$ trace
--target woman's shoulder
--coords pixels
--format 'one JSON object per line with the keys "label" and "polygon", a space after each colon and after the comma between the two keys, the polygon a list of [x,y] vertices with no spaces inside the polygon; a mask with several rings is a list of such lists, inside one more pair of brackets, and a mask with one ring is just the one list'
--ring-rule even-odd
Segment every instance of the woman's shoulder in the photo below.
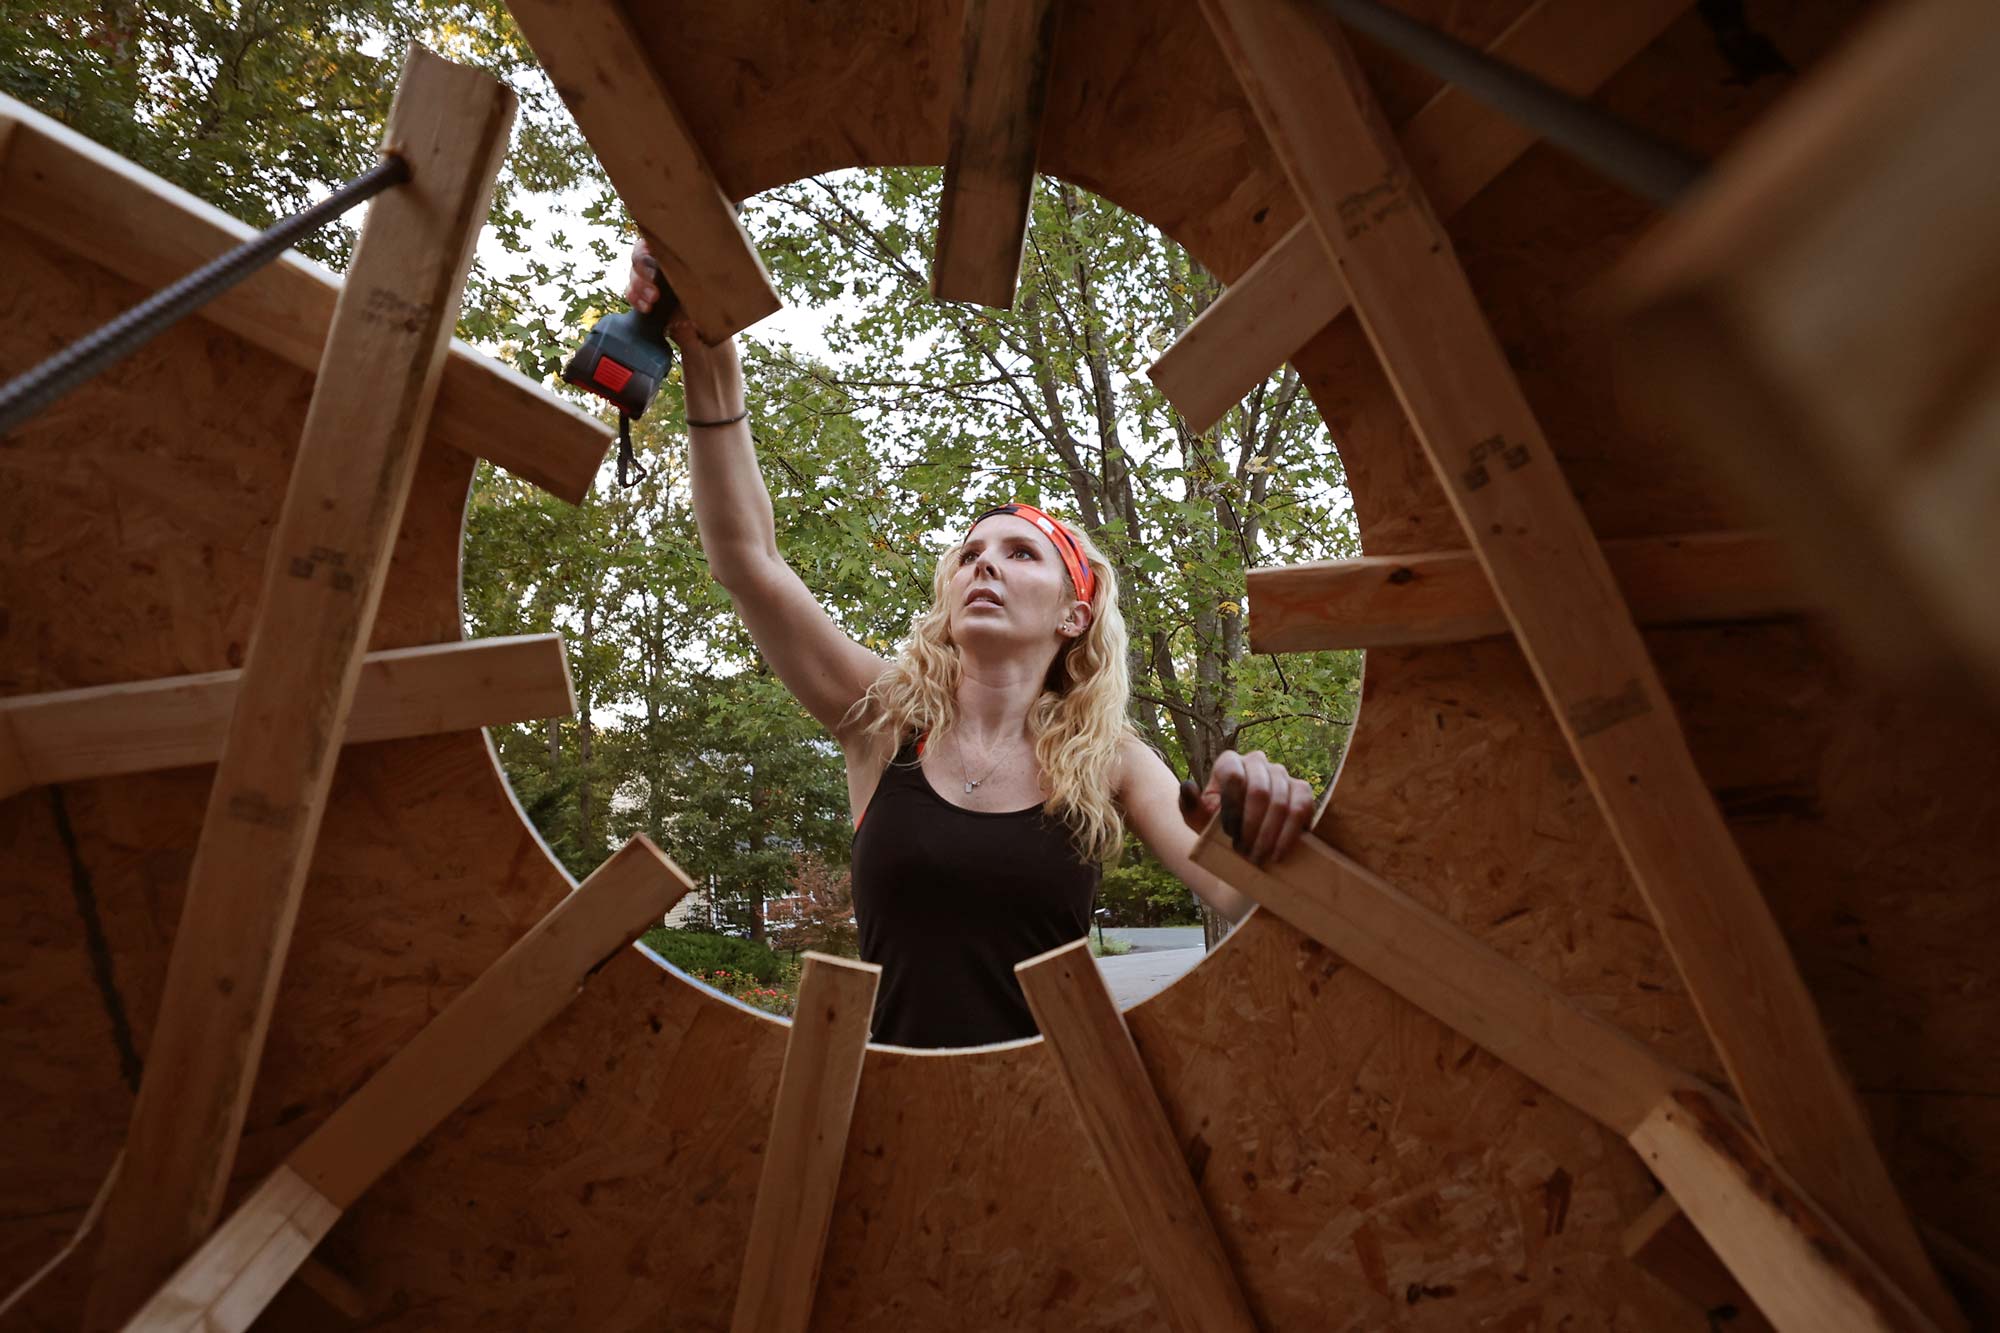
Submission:
{"label": "woman's shoulder", "polygon": [[1133,779],[1155,767],[1166,767],[1166,760],[1139,731],[1129,725],[1118,741],[1117,756],[1113,774],[1113,791],[1121,800]]}
{"label": "woman's shoulder", "polygon": [[894,761],[907,761],[920,753],[924,737],[919,733],[912,731],[899,736],[884,730],[873,729],[849,735],[840,742],[848,767],[869,771],[878,771]]}

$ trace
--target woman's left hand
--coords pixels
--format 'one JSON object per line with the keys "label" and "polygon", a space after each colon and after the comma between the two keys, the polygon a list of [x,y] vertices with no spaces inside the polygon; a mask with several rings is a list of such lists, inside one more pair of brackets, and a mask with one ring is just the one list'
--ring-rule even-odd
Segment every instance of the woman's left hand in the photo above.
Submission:
{"label": "woman's left hand", "polygon": [[1189,827],[1199,832],[1218,811],[1237,851],[1259,865],[1285,857],[1296,844],[1311,818],[1316,803],[1311,787],[1257,750],[1243,756],[1232,750],[1217,756],[1205,790],[1190,780],[1182,784],[1180,804],[1183,816]]}

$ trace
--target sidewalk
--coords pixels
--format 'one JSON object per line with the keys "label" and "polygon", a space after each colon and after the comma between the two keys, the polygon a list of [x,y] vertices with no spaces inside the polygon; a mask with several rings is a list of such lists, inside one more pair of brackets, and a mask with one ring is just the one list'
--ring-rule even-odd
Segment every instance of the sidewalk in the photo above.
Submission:
{"label": "sidewalk", "polygon": [[1197,925],[1148,928],[1106,927],[1103,933],[1107,939],[1120,940],[1131,944],[1133,953],[1186,949],[1201,950],[1203,943],[1203,929]]}
{"label": "sidewalk", "polygon": [[1118,1007],[1122,1011],[1155,994],[1182,976],[1206,955],[1199,945],[1199,928],[1195,928],[1196,947],[1147,951],[1097,959],[1099,970]]}

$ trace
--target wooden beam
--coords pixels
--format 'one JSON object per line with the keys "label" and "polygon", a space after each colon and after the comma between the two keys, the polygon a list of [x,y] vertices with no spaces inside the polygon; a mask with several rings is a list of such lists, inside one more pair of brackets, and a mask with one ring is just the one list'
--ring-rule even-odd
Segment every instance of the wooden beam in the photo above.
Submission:
{"label": "wooden beam", "polygon": [[[0,96],[0,124],[11,127],[14,140],[0,184],[0,217],[147,288],[163,288],[254,235],[253,229],[11,98]],[[605,424],[466,345],[453,341],[431,430],[435,440],[504,468],[575,504],[588,493],[611,440]],[[340,279],[290,250],[202,308],[198,316],[303,369],[318,371],[341,286]]]}
{"label": "wooden beam", "polygon": [[1011,309],[1031,210],[1057,12],[1055,0],[966,0],[962,23],[959,93],[953,112],[931,289],[936,298]]}
{"label": "wooden beam", "polygon": [[[1267,653],[1355,649],[1459,642],[1510,633],[1510,625],[1474,552],[1461,550],[1314,563],[1251,571],[1247,578],[1252,651]],[[1652,625],[1760,619],[1797,613],[1806,607],[1779,542],[1761,533],[1713,532],[1678,536],[1614,540],[1603,543],[1603,555],[1637,622]]]}
{"label": "wooden beam", "polygon": [[[1628,1034],[1583,1010],[1569,997],[1309,833],[1285,861],[1260,867],[1231,850],[1217,818],[1198,837],[1192,859],[1412,1003],[1632,1143],[1653,1166],[1663,1108],[1691,1107],[1734,1128],[1727,1102]],[[1754,1285],[1743,1271],[1772,1259],[1785,1264],[1801,1249],[1820,1253],[1826,1273],[1813,1282],[1849,1302],[1865,1299],[1915,1311],[1906,1298],[1817,1206],[1765,1157],[1747,1133],[1735,1128],[1733,1137],[1703,1119],[1701,1133],[1708,1141],[1726,1141],[1735,1174],[1723,1175],[1685,1155],[1657,1175],[1684,1205],[1690,1191],[1731,1217],[1746,1210],[1769,1212],[1751,1228],[1702,1231],[1759,1303],[1767,1302],[1769,1283],[1795,1280],[1766,1274]],[[1850,1327],[1843,1324],[1785,1323],[1780,1328],[1814,1330]],[[1771,1181],[1784,1182],[1782,1205],[1773,1210]]]}
{"label": "wooden beam", "polygon": [[1710,1328],[1726,1328],[1729,1333],[1763,1333],[1773,1327],[1755,1303],[1688,1219],[1671,1194],[1663,1193],[1626,1228],[1620,1240],[1623,1254],[1667,1288],[1684,1297],[1707,1318]]}
{"label": "wooden beam", "polygon": [[413,179],[372,202],[339,303],[270,553],[238,697],[204,820],[133,1117],[124,1169],[109,1204],[85,1328],[115,1327],[196,1247],[220,1214],[325,799],[444,361],[475,239],[484,220],[516,105],[513,93],[486,75],[411,47],[384,140],[409,160]]}
{"label": "wooden beam", "polygon": [[655,923],[692,887],[692,882],[643,835],[626,844],[517,942],[315,1131],[164,1284],[126,1325],[127,1333],[231,1333],[248,1328],[348,1207],[489,1078],[574,998],[605,959]]}
{"label": "wooden beam", "polygon": [[[0,746],[10,741],[19,762],[0,761],[0,799],[28,786],[213,763],[220,757],[241,684],[242,671],[224,671],[0,699]],[[365,657],[342,744],[416,737],[574,713],[575,701],[559,634],[484,639],[373,652]]]}
{"label": "wooden beam", "polygon": [[1960,1319],[1922,1249],[1781,933],[1693,760],[1682,730],[1599,546],[1427,200],[1410,173],[1336,24],[1303,0],[1202,0],[1203,7],[1330,255],[1348,282],[1358,314],[1516,633],[1738,1093],[1775,1154],[1941,1323],[1957,1327]]}
{"label": "wooden beam", "polygon": [[[1720,1307],[1733,1306],[1736,1312],[1724,1321],[1732,1333],[1754,1333],[1768,1326],[1750,1298],[1670,1195],[1662,1195],[1626,1228],[1621,1241],[1622,1252],[1658,1280],[1712,1314]],[[1976,1328],[1988,1326],[2000,1318],[2000,1268],[1953,1236],[1920,1218],[1917,1225],[1926,1247],[1939,1269],[1967,1304]]]}
{"label": "wooden beam", "polygon": [[1662,1101],[1629,1139],[1731,1273],[1776,1327],[1789,1333],[1821,1333],[1825,1330],[1881,1330],[1885,1333],[1913,1333],[1938,1327],[1805,1195],[1783,1169],[1765,1157],[1755,1139],[1708,1093],[1682,1089]]}
{"label": "wooden beam", "polygon": [[1216,822],[1199,837],[1192,857],[1195,861],[1433,1017],[1454,1029],[1622,1137],[1631,1133],[1664,1097],[1677,1088],[1701,1085],[1626,1032],[1582,1010],[1559,989],[1501,955],[1311,833],[1285,861],[1258,867],[1232,850]]}
{"label": "wooden beam", "polygon": [[1940,685],[2000,707],[2000,600],[1993,595],[1993,571],[2000,568],[2000,319],[2000,164],[1967,127],[2000,124],[2000,7],[1987,0],[1922,0],[1889,8],[1739,145],[1690,205],[1667,221],[1627,270],[1632,381],[1650,385],[1662,415],[1735,477],[1794,541],[1802,567],[1868,657],[1926,688]]}
{"label": "wooden beam", "polygon": [[654,64],[649,46],[617,0],[590,0],[576,5],[554,0],[508,0],[511,12],[647,240],[662,272],[706,339],[718,342],[781,308],[782,304],[750,238]]}
{"label": "wooden beam", "polygon": [[1138,1050],[1083,939],[1017,964],[1015,970],[1037,1023],[1149,1271],[1163,1321],[1183,1333],[1255,1329],[1257,1325]]}
{"label": "wooden beam", "polygon": [[[1262,381],[1348,308],[1348,291],[1307,220],[1299,222],[1222,294],[1146,372],[1195,432],[1205,432]],[[1577,96],[1588,96],[1632,60],[1690,6],[1692,0],[1631,0],[1613,5],[1594,0],[1539,0],[1486,48],[1490,54]],[[1412,119],[1399,134],[1410,166],[1443,216],[1453,215],[1513,164],[1535,141],[1528,129],[1454,86],[1446,85]]]}
{"label": "wooden beam", "polygon": [[881,967],[808,951],[768,1134],[752,1224],[731,1324],[733,1333],[802,1333],[809,1325],[871,1024]]}

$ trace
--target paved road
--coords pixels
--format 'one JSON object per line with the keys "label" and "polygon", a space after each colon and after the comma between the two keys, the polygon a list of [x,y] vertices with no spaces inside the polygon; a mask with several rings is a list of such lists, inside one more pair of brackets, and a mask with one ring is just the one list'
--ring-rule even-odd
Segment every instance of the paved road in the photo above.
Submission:
{"label": "paved road", "polygon": [[1201,926],[1180,927],[1143,928],[1105,927],[1104,934],[1107,939],[1118,939],[1132,944],[1134,953],[1187,949],[1202,949],[1203,934]]}
{"label": "paved road", "polygon": [[1097,959],[1099,969],[1119,1009],[1127,1009],[1163,989],[1183,975],[1207,955],[1199,946],[1199,928],[1195,929],[1197,947],[1153,950]]}

